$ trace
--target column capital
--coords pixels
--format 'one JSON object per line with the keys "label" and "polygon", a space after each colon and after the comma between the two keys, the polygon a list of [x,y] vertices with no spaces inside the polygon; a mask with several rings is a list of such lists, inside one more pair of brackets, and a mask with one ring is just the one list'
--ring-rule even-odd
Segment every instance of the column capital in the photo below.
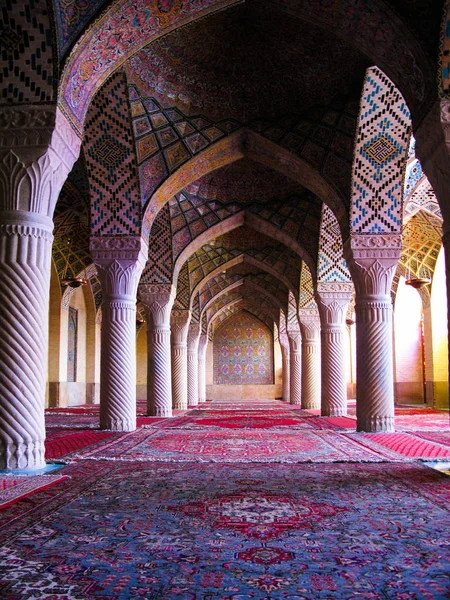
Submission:
{"label": "column capital", "polygon": [[148,252],[147,244],[141,236],[91,236],[90,241],[90,248],[103,288],[106,300],[124,300],[135,299],[137,287],[141,273],[145,265]]}
{"label": "column capital", "polygon": [[3,192],[0,198],[0,208],[4,210],[15,210],[19,209],[46,215],[51,217],[62,186],[79,155],[81,140],[57,106],[41,105],[22,106],[3,106],[0,115],[0,180],[3,180]]}
{"label": "column capital", "polygon": [[170,324],[173,342],[176,345],[186,345],[188,329],[191,317],[191,312],[187,309],[172,309],[170,317]]}
{"label": "column capital", "polygon": [[206,334],[201,334],[199,338],[199,355],[205,350],[208,343],[208,338]]}
{"label": "column capital", "polygon": [[289,341],[290,350],[292,353],[301,352],[301,346],[302,338],[301,334],[300,329],[296,330],[289,330],[287,334]]}
{"label": "column capital", "polygon": [[279,337],[279,342],[282,349],[284,348],[288,350],[289,350],[289,339],[288,334],[286,331],[282,332],[280,330]]}
{"label": "column capital", "polygon": [[201,328],[199,323],[193,323],[191,322],[189,326],[188,335],[188,346],[192,344],[198,343],[201,332]]}
{"label": "column capital", "polygon": [[139,291],[141,300],[153,320],[154,327],[165,327],[170,325],[170,316],[172,308],[176,295],[176,288],[171,284],[139,284]]}

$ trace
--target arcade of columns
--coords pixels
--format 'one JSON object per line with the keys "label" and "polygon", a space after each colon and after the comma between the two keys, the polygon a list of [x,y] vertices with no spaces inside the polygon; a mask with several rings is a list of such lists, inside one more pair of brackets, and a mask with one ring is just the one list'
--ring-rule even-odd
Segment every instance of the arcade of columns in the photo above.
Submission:
{"label": "arcade of columns", "polygon": [[[1,195],[0,238],[0,355],[0,434],[2,467],[38,469],[44,465],[44,405],[48,347],[48,305],[54,208],[62,187],[79,154],[82,136],[58,107],[45,105],[2,107],[0,123],[0,185]],[[339,215],[342,256],[337,259],[348,266],[349,278],[321,279],[320,261],[316,272],[312,272],[315,307],[303,308],[298,303],[298,290],[290,290],[289,302],[277,323],[283,362],[283,399],[306,408],[320,408],[324,416],[346,415],[346,387],[344,357],[345,318],[353,293],[355,298],[357,354],[357,427],[359,431],[394,431],[391,283],[402,251],[401,221],[396,231],[358,230],[357,200],[353,188],[349,215]],[[136,427],[136,299],[138,291],[148,318],[148,415],[171,417],[173,408],[183,409],[205,400],[205,353],[208,340],[199,323],[192,320],[191,310],[173,309],[177,291],[175,279],[171,284],[139,283],[148,257],[148,235],[91,235],[90,250],[103,289],[100,388],[101,428],[119,431],[133,431]],[[446,206],[450,171],[450,101],[438,101],[416,129],[416,152],[435,191],[443,213],[443,243],[449,265],[450,233]],[[389,207],[401,212],[401,184]],[[400,163],[405,164],[409,138],[403,135]],[[359,177],[356,150],[353,171],[354,180]],[[172,196],[162,198],[159,192],[159,209]],[[385,197],[374,212],[385,210]],[[144,214],[154,220],[158,211]],[[395,174],[401,183],[402,172]]]}

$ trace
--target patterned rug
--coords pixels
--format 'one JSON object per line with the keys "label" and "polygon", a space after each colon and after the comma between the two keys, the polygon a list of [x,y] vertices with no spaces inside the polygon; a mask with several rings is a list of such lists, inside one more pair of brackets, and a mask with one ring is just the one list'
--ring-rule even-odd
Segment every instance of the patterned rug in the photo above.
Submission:
{"label": "patterned rug", "polygon": [[392,451],[409,458],[417,458],[423,460],[450,459],[450,447],[444,447],[438,444],[432,443],[411,434],[395,433],[360,433],[350,436],[354,439],[367,446],[375,450],[381,447],[390,449]]}
{"label": "patterned rug", "polygon": [[179,429],[175,430],[154,428],[140,430],[123,436],[119,439],[105,443],[98,449],[86,451],[73,455],[74,459],[81,460],[86,459],[123,461],[206,462],[258,462],[291,463],[314,462],[320,463],[337,462],[378,462],[390,460],[406,460],[402,455],[379,445],[374,449],[334,431],[302,431],[246,430],[200,430],[196,431]]}
{"label": "patterned rug", "polygon": [[49,496],[47,503],[26,507],[20,502],[4,510],[7,517],[0,528],[0,596],[11,599],[97,600],[145,598],[155,600],[333,600],[441,600],[449,597],[450,581],[450,477],[417,464],[317,465],[195,464],[83,463],[64,468],[73,477],[59,495]]}
{"label": "patterned rug", "polygon": [[66,476],[60,475],[43,474],[41,475],[0,475],[0,509],[3,509],[34,493],[49,487],[60,481],[66,479]]}
{"label": "patterned rug", "polygon": [[96,447],[103,441],[112,437],[116,438],[121,435],[113,432],[98,431],[86,430],[87,431],[60,429],[47,429],[46,433],[45,450],[45,455],[46,459],[56,459],[80,450],[82,449]]}

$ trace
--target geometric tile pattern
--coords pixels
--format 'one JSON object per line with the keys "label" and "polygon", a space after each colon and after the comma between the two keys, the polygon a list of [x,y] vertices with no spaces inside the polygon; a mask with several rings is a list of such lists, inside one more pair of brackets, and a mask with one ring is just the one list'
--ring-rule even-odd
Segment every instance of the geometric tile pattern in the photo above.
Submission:
{"label": "geometric tile pattern", "polygon": [[264,236],[244,227],[240,227],[223,236],[216,237],[215,246],[206,244],[188,259],[191,290],[210,272],[237,256],[247,255],[274,269],[288,280],[292,289],[298,294],[300,279],[300,267],[301,261],[298,256],[285,246]]}
{"label": "geometric tile pattern", "polygon": [[415,156],[415,138],[411,136],[412,143],[410,145],[410,150],[408,156],[408,163],[406,169],[403,197],[403,223],[413,215],[422,210],[442,219],[442,214],[434,192],[427,178],[423,172],[420,161]]}
{"label": "geometric tile pattern", "polygon": [[96,13],[98,13],[107,0],[90,0],[87,2],[83,0],[53,0],[54,15],[56,23],[56,28],[58,43],[58,47],[60,59],[64,56],[69,48],[76,40],[78,36]]}
{"label": "geometric tile pattern", "polygon": [[320,220],[321,205],[315,196],[306,189],[300,194],[295,193],[283,198],[281,189],[278,197],[269,197],[263,201],[259,199],[255,189],[255,197],[244,203],[239,188],[222,190],[224,199],[218,196],[221,192],[213,185],[207,183],[211,178],[214,182],[214,173],[212,177],[206,176],[184,189],[169,201],[172,223],[174,260],[190,242],[213,225],[222,221],[235,214],[245,210],[274,225],[299,243],[306,250],[313,261],[317,255],[317,242]]}
{"label": "geometric tile pattern", "polygon": [[442,220],[428,213],[421,211],[410,218],[404,227],[403,234],[403,245],[402,254],[399,262],[399,266],[406,278],[415,277],[429,277],[433,274],[440,249],[442,245]]}
{"label": "geometric tile pattern", "polygon": [[296,300],[294,295],[290,290],[289,294],[287,307],[287,326],[288,330],[292,330],[293,331],[298,330],[299,326],[298,317],[297,305]]}
{"label": "geometric tile pattern", "polygon": [[125,78],[123,72],[118,72],[112,76],[95,97],[88,112],[85,124],[84,146],[89,178],[91,201],[91,233],[98,235],[140,235],[142,226],[138,176],[133,136],[130,123],[128,98]]}
{"label": "geometric tile pattern", "polygon": [[336,217],[330,208],[324,202],[322,212],[321,230],[319,242],[318,281],[323,282],[348,282],[352,280],[343,256],[343,246],[341,232]]}
{"label": "geometric tile pattern", "polygon": [[196,293],[196,294],[192,303],[191,318],[191,322],[194,323],[200,323],[200,317],[201,317],[199,301],[199,293]]}
{"label": "geometric tile pattern", "polygon": [[173,308],[176,310],[189,309],[190,299],[190,288],[189,279],[188,264],[189,263],[185,262],[182,267],[179,273],[177,283],[177,289],[176,296]]}
{"label": "geometric tile pattern", "polygon": [[216,331],[214,337],[213,349],[214,383],[226,385],[237,384],[273,384],[273,337],[270,330],[261,322],[247,312],[241,312],[226,320]]}
{"label": "geometric tile pattern", "polygon": [[309,268],[304,261],[302,262],[301,277],[300,289],[299,304],[299,309],[304,308],[317,309],[317,304],[315,300],[314,293],[314,285],[312,276]]}
{"label": "geometric tile pattern", "polygon": [[34,0],[28,3],[18,0],[8,0],[2,3],[2,9],[0,13],[0,103],[27,103],[50,102],[55,99],[55,92],[57,65],[56,49],[53,58],[51,19],[46,0]]}
{"label": "geometric tile pattern", "polygon": [[409,145],[411,127],[409,110],[399,91],[386,75],[376,67],[371,67],[367,71],[362,97],[353,169],[351,215],[351,228],[354,233],[373,233],[380,232],[389,233],[401,231],[402,223],[403,176]]}
{"label": "geometric tile pattern", "polygon": [[171,229],[169,208],[166,204],[158,213],[154,221],[150,231],[148,257],[147,262],[141,277],[141,283],[172,283],[172,271],[173,265],[172,258]]}
{"label": "geometric tile pattern", "polygon": [[262,310],[254,304],[250,303],[243,299],[242,301],[228,308],[218,315],[213,321],[209,329],[209,341],[213,340],[215,331],[219,328],[221,323],[222,323],[231,316],[242,311],[246,311],[253,315],[261,321],[266,324],[269,329],[273,328],[274,321]]}
{"label": "geometric tile pattern", "polygon": [[239,274],[230,275],[227,273],[220,273],[206,283],[201,289],[199,295],[199,307],[202,312],[207,303],[224,289],[233,283],[241,279]]}
{"label": "geometric tile pattern", "polygon": [[241,299],[242,295],[240,291],[232,290],[232,291],[224,293],[217,298],[206,310],[206,317],[208,322],[210,322],[218,311],[225,306],[230,303]]}

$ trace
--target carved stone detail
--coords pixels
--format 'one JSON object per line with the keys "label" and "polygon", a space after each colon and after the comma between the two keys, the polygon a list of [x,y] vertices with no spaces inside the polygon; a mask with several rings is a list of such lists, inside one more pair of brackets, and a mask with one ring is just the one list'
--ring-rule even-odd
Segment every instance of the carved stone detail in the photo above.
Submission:
{"label": "carved stone detail", "polygon": [[316,409],[320,408],[321,402],[320,340],[320,316],[318,310],[314,309],[299,309],[300,326],[302,335],[302,408],[309,409]]}
{"label": "carved stone detail", "polygon": [[23,210],[52,217],[56,202],[62,187],[79,154],[81,140],[74,132],[63,115],[56,107],[30,106],[19,107],[2,107],[0,119],[3,125],[0,129],[0,210]]}
{"label": "carved stone detail", "polygon": [[302,354],[301,350],[302,346],[302,342],[300,330],[297,331],[289,330],[288,334],[290,353],[289,357],[290,367],[290,404],[297,405],[301,405],[302,401],[301,394],[301,386],[302,374],[301,370]]}
{"label": "carved stone detail", "polygon": [[207,402],[206,401],[206,355],[208,340],[207,335],[203,334],[199,336],[198,355],[198,387],[199,403]]}
{"label": "carved stone detail", "polygon": [[53,222],[44,216],[25,213],[14,213],[12,222],[2,221],[8,214],[3,213],[0,223],[0,325],[0,351],[3,363],[0,373],[0,467],[10,469],[37,469],[45,466],[44,453],[45,428],[44,423],[44,413],[48,352],[48,305]]}
{"label": "carved stone detail", "polygon": [[186,410],[188,405],[187,392],[187,337],[191,314],[189,310],[172,310],[170,319],[171,327],[172,353],[172,396],[173,408],[179,410]]}
{"label": "carved stone detail", "polygon": [[198,352],[199,340],[201,332],[201,328],[199,323],[191,323],[189,327],[187,346],[187,355],[188,373],[187,377],[188,387],[188,406],[197,406],[199,401],[198,363]]}
{"label": "carved stone detail", "polygon": [[289,339],[286,331],[280,331],[279,336],[279,341],[281,349],[282,357],[282,399],[286,402],[290,402],[290,360]]}
{"label": "carved stone detail", "polygon": [[347,333],[345,321],[348,303],[350,302],[352,294],[348,291],[332,291],[328,288],[322,286],[322,291],[317,293],[319,311],[321,323],[321,371],[322,375],[321,408],[322,416],[341,416],[347,414],[347,396],[345,370],[345,356],[344,337]]}
{"label": "carved stone detail", "polygon": [[148,414],[152,416],[172,417],[171,355],[170,332],[170,317],[175,297],[175,288],[170,284],[139,284],[139,291],[141,300],[147,310],[148,324]]}
{"label": "carved stone detail", "polygon": [[[133,431],[136,427],[136,292],[139,281],[147,256],[147,245],[141,237],[135,237],[124,240],[121,248],[110,249],[110,237],[91,239],[91,250],[103,291],[101,342],[102,346],[101,361],[100,410],[100,425],[102,429],[121,431]],[[128,250],[126,246],[134,246],[133,254]]]}

